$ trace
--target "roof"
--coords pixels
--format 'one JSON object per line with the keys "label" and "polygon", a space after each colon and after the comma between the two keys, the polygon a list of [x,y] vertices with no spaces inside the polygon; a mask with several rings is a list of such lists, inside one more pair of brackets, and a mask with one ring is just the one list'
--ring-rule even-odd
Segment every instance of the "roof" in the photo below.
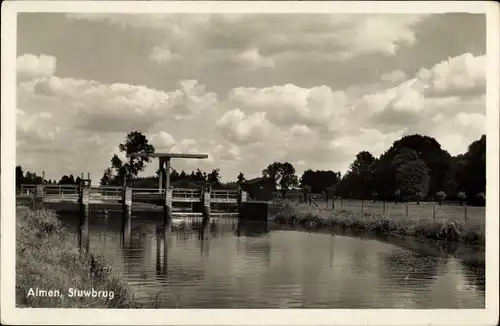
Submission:
{"label": "roof", "polygon": [[241,185],[248,185],[255,184],[263,182],[266,182],[273,181],[269,178],[263,177],[258,177],[253,179],[247,180],[241,183]]}
{"label": "roof", "polygon": [[132,154],[127,154],[127,157],[140,157],[161,158],[177,158],[196,159],[206,159],[208,158],[208,154],[193,153],[130,153]]}

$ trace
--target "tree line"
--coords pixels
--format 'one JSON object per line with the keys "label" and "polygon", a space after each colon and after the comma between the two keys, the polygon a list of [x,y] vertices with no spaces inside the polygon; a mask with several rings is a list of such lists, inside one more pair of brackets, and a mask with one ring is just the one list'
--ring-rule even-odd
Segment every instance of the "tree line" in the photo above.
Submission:
{"label": "tree line", "polygon": [[38,175],[34,172],[27,171],[25,172],[21,166],[17,164],[16,169],[16,187],[23,184],[48,184],[71,185],[75,185],[80,184],[82,179],[78,176],[75,178],[73,174],[67,175],[62,176],[59,181],[54,180],[50,179],[46,179]]}
{"label": "tree line", "polygon": [[[446,199],[457,200],[471,204],[483,205],[485,200],[486,180],[486,135],[470,144],[466,153],[455,156],[449,155],[434,138],[416,134],[403,137],[393,143],[389,149],[376,158],[368,151],[359,152],[343,177],[340,172],[328,170],[306,170],[299,179],[293,165],[289,162],[273,162],[262,170],[262,176],[273,180],[277,190],[283,193],[291,191],[307,193],[327,193],[333,196],[358,199],[408,201],[437,200],[441,202]],[[139,173],[144,171],[150,161],[149,157],[132,157],[128,155],[123,161],[116,153],[110,160],[110,165],[104,172],[99,184],[120,186],[125,183],[131,187],[150,188],[157,188],[159,181],[158,175],[146,177],[138,177]],[[188,172],[171,170],[170,179],[173,187],[189,188],[198,187],[204,183],[209,183],[216,188],[235,188],[247,179],[241,171],[233,181],[221,182],[220,171],[217,167],[208,173],[198,169]],[[134,131],[127,134],[124,142],[118,145],[121,153],[128,154],[140,152],[145,153],[155,153],[155,148],[141,132]],[[16,184],[28,183],[35,184],[43,182],[42,178],[31,172],[24,173],[19,165],[16,169]],[[78,184],[81,178],[64,175],[57,184]],[[57,183],[48,179],[47,183]]]}

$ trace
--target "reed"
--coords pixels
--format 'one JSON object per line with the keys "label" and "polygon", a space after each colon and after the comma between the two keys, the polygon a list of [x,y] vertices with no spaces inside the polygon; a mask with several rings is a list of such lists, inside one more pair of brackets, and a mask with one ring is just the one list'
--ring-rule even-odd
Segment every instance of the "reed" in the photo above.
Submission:
{"label": "reed", "polygon": [[[115,276],[109,264],[102,257],[92,254],[80,254],[75,236],[63,228],[54,211],[41,209],[34,211],[25,207],[16,207],[16,302],[18,306],[26,307],[85,308],[128,308],[134,305],[132,292],[127,286]],[[69,289],[107,291],[107,298],[102,297],[104,292],[101,292],[101,297],[70,297]],[[51,297],[30,295],[30,288],[34,291],[59,291],[61,296]]]}

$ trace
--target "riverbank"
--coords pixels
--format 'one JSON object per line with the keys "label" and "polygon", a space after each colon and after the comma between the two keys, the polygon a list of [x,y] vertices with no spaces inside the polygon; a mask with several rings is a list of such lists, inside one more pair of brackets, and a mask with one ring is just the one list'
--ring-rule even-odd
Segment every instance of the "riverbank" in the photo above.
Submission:
{"label": "riverbank", "polygon": [[[46,210],[38,210],[34,211],[26,207],[18,206],[16,210],[16,304],[23,307],[86,308],[134,308],[133,295],[127,285],[114,276],[109,264],[100,257],[92,254],[86,255],[81,255],[75,237],[63,228],[54,211]],[[70,289],[78,289],[90,292],[84,293],[79,293]],[[74,297],[79,294],[84,297]]]}
{"label": "riverbank", "polygon": [[285,202],[286,203],[275,204],[270,207],[270,213],[273,217],[274,221],[280,224],[296,224],[308,226],[308,227],[318,229],[337,227],[354,230],[372,232],[380,235],[403,236],[409,236],[419,238],[427,238],[433,240],[455,242],[469,245],[485,247],[485,226],[475,221],[466,222],[446,219],[420,218],[392,218],[376,213],[360,213],[343,210],[334,212],[327,209],[311,209],[311,211],[305,211],[293,204]]}

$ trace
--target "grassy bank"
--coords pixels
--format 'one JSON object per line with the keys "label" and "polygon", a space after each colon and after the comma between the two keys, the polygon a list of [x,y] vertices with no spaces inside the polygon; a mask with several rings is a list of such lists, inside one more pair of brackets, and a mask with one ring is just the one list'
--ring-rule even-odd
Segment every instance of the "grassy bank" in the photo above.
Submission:
{"label": "grassy bank", "polygon": [[[133,297],[128,287],[114,276],[108,264],[100,257],[93,255],[80,255],[75,237],[65,230],[53,211],[45,210],[33,211],[25,207],[17,207],[16,214],[16,301],[18,306],[31,307],[90,308],[130,308],[133,304]],[[71,288],[84,290],[107,291],[107,298],[103,298],[103,291],[100,298],[92,297],[69,297],[68,292]],[[37,290],[59,290],[63,297],[39,297],[30,295],[30,289]],[[113,291],[113,299],[109,292]]]}
{"label": "grassy bank", "polygon": [[378,234],[398,236],[409,236],[444,241],[449,241],[478,246],[484,246],[485,242],[485,230],[484,225],[476,221],[465,222],[461,221],[437,218],[393,218],[375,213],[359,213],[343,210],[334,212],[326,209],[316,209],[309,211],[305,211],[296,205],[286,202],[270,206],[270,212],[277,223],[285,224],[297,224],[319,229],[323,228],[338,227],[355,230],[372,232]]}

